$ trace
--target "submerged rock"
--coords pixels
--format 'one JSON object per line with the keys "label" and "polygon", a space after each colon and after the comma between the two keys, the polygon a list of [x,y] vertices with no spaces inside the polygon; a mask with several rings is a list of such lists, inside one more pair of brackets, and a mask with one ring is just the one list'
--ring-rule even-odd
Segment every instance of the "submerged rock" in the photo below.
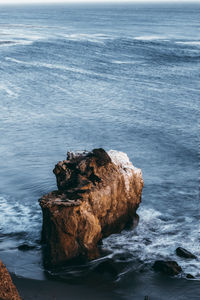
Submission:
{"label": "submerged rock", "polygon": [[27,251],[32,250],[36,248],[36,246],[26,244],[22,244],[18,246],[18,250],[23,251]]}
{"label": "submerged rock", "polygon": [[164,273],[168,275],[178,275],[182,270],[182,268],[178,265],[176,261],[165,261],[159,260],[155,262],[153,266],[154,270],[157,271]]}
{"label": "submerged rock", "polygon": [[137,222],[137,218],[136,211],[141,201],[141,195],[143,186],[143,182],[141,170],[134,167],[125,153],[111,150],[108,153],[101,149],[95,149],[91,152],[73,153],[68,153],[67,160],[58,163],[52,172],[56,175],[58,190],[45,195],[39,200],[43,213],[43,226],[42,233],[43,239],[46,243],[46,256],[50,264],[57,264],[79,256],[83,256],[88,258],[93,259],[99,256],[98,243],[102,238],[108,236],[113,233],[118,233],[131,223]]}
{"label": "submerged rock", "polygon": [[188,273],[186,276],[186,278],[191,279],[195,279],[195,277],[191,274]]}
{"label": "submerged rock", "polygon": [[4,264],[0,261],[0,299],[3,300],[21,300],[21,299],[16,288],[13,283],[11,277]]}
{"label": "submerged rock", "polygon": [[176,254],[181,257],[193,259],[194,259],[198,258],[193,254],[187,250],[181,247],[178,247],[176,250]]}
{"label": "submerged rock", "polygon": [[118,270],[115,263],[112,259],[107,259],[107,260],[100,262],[94,269],[94,271],[103,275],[108,274],[109,274],[114,277],[116,277],[118,274]]}

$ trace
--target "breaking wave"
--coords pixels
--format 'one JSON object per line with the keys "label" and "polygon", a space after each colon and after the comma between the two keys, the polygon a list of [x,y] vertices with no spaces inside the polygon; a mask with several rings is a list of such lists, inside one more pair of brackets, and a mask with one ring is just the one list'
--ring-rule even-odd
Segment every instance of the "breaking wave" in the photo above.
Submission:
{"label": "breaking wave", "polygon": [[34,234],[40,230],[40,223],[41,213],[39,209],[37,209],[36,205],[38,206],[37,202],[32,205],[24,205],[7,196],[0,196],[1,217],[0,232],[0,236],[13,236],[24,235],[26,236]]}
{"label": "breaking wave", "polygon": [[[155,260],[163,259],[165,260],[170,259],[177,261],[182,267],[185,274],[189,273],[196,277],[196,279],[200,279],[200,259],[193,260],[189,260],[178,257],[175,252],[176,248],[180,246],[186,248],[197,256],[199,255],[199,227],[197,223],[193,224],[193,218],[187,217],[179,217],[175,220],[171,215],[163,214],[155,209],[142,207],[137,211],[140,216],[140,220],[138,226],[133,230],[129,231],[125,231],[121,234],[116,234],[111,236],[104,240],[104,246],[114,254],[119,253],[128,253],[127,257],[131,256],[133,261],[136,260],[143,262],[142,267],[143,269],[143,264],[151,267]],[[136,270],[137,270],[137,263],[136,265]],[[141,265],[138,268],[140,270]]]}
{"label": "breaking wave", "polygon": [[152,35],[148,35],[150,36],[140,36],[134,37],[135,40],[146,41],[161,40],[165,40],[168,38],[164,36]]}

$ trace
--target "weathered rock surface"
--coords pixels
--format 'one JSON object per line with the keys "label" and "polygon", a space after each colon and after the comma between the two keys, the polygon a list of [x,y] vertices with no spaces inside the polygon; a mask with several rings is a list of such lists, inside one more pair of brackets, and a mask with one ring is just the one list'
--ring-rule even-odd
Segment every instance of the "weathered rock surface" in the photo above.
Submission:
{"label": "weathered rock surface", "polygon": [[182,270],[182,268],[178,265],[176,261],[165,261],[159,260],[155,262],[153,266],[154,270],[157,271],[164,273],[168,275],[175,276],[173,275],[178,275]]}
{"label": "weathered rock surface", "polygon": [[176,250],[176,254],[181,257],[193,259],[194,259],[198,258],[193,254],[187,250],[181,247],[178,247]]}
{"label": "weathered rock surface", "polygon": [[6,268],[4,264],[0,261],[0,299],[3,300],[21,300],[21,299],[16,288],[13,283],[9,273]]}
{"label": "weathered rock surface", "polygon": [[51,264],[58,264],[79,256],[82,256],[93,259],[99,256],[98,245],[102,238],[121,231],[129,224],[137,220],[136,211],[141,200],[141,195],[143,186],[143,182],[141,170],[134,167],[125,153],[112,150],[107,153],[102,149],[95,149],[91,152],[75,153],[68,153],[67,160],[58,163],[53,171],[56,176],[57,182],[58,190],[45,195],[39,200],[43,213],[43,229],[42,231],[43,239],[46,243],[46,253]]}

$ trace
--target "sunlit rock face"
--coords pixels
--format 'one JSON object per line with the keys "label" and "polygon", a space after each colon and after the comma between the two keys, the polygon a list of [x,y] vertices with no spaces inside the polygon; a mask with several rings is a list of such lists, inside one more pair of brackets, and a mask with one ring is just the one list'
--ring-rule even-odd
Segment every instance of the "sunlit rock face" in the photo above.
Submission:
{"label": "sunlit rock face", "polygon": [[98,243],[102,238],[108,236],[113,233],[118,233],[137,219],[136,211],[141,201],[141,195],[143,186],[143,182],[141,170],[134,167],[125,153],[112,150],[107,152],[100,148],[90,152],[74,153],[71,152],[67,154],[67,160],[58,163],[52,172],[56,175],[58,190],[45,195],[39,200],[43,213],[43,224],[42,235],[46,245],[46,255],[49,263],[55,265],[76,257],[82,256],[89,259],[93,259],[99,256]]}
{"label": "sunlit rock face", "polygon": [[3,300],[21,300],[21,299],[16,288],[13,283],[11,277],[4,264],[0,261],[0,299]]}

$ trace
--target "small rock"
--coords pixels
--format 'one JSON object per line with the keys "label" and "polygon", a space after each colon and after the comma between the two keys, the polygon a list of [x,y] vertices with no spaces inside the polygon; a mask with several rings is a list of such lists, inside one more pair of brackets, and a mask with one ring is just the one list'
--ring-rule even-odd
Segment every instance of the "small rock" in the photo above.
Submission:
{"label": "small rock", "polygon": [[159,260],[154,263],[153,267],[155,271],[159,271],[168,275],[178,275],[182,270],[182,268],[178,265],[176,261],[165,261]]}
{"label": "small rock", "polygon": [[187,273],[186,278],[190,279],[194,279],[195,278],[192,274],[188,274]]}
{"label": "small rock", "polygon": [[26,244],[23,244],[18,246],[18,250],[23,251],[27,251],[35,249],[35,246]]}
{"label": "small rock", "polygon": [[196,256],[187,250],[181,247],[178,247],[176,250],[176,254],[181,257],[194,259],[198,258]]}
{"label": "small rock", "polygon": [[150,300],[149,296],[145,296],[144,299],[145,300]]}

